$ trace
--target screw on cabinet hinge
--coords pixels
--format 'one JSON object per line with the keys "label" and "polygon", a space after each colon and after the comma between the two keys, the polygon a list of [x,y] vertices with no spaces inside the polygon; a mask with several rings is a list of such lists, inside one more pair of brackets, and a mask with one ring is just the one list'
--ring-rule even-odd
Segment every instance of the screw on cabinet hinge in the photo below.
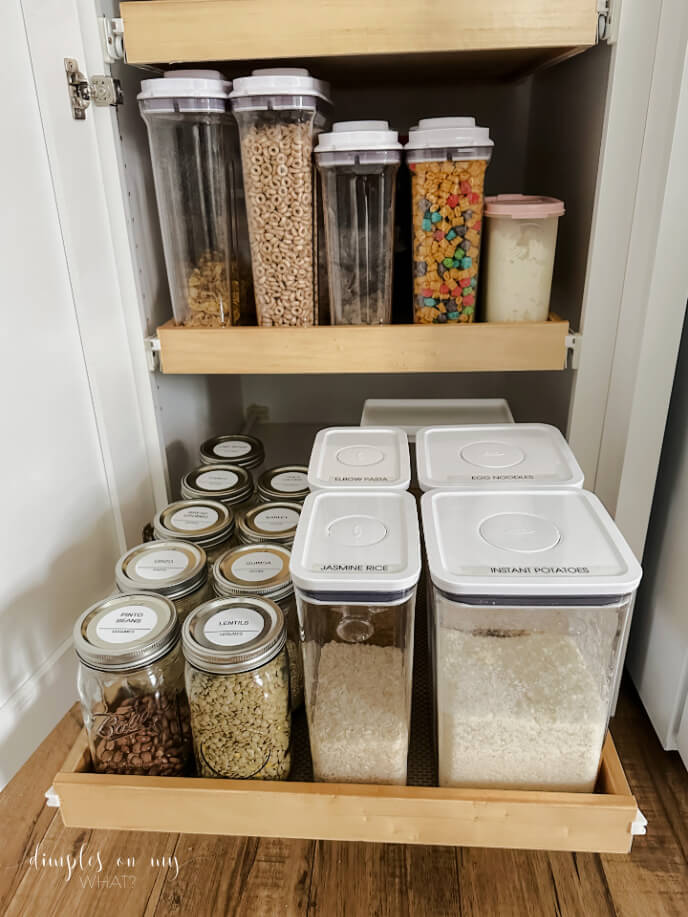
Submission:
{"label": "screw on cabinet hinge", "polygon": [[161,367],[160,360],[160,349],[161,351],[160,339],[155,335],[145,337],[144,342],[148,367],[150,372],[155,372],[159,371]]}
{"label": "screw on cabinet hinge", "polygon": [[104,62],[109,64],[125,60],[123,18],[109,18],[102,15],[99,19],[99,23]]}
{"label": "screw on cabinet hinge", "polygon": [[583,336],[580,332],[571,332],[566,335],[565,342],[567,354],[567,368],[574,369],[578,369],[579,367]]}
{"label": "screw on cabinet hinge", "polygon": [[90,81],[81,73],[77,60],[70,58],[65,58],[64,63],[73,118],[77,120],[85,120],[87,110],[91,102],[97,107],[116,106],[122,103],[123,97],[119,80],[106,75],[97,75],[92,77]]}

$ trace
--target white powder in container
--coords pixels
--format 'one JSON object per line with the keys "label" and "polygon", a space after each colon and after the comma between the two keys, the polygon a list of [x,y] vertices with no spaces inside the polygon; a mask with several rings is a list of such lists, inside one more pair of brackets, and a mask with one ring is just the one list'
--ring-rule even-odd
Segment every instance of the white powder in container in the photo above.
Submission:
{"label": "white powder in container", "polygon": [[530,634],[519,636],[496,636],[444,629],[439,634],[438,661],[438,707],[439,781],[441,786],[472,786],[590,792],[594,789],[607,722],[608,705],[601,686],[593,678],[573,636],[553,634]]}
{"label": "white powder in container", "polygon": [[319,781],[390,784],[405,784],[407,775],[408,735],[408,717],[409,711],[402,651],[398,647],[329,642],[322,647],[318,665],[316,702],[308,708],[310,741],[315,779]]}

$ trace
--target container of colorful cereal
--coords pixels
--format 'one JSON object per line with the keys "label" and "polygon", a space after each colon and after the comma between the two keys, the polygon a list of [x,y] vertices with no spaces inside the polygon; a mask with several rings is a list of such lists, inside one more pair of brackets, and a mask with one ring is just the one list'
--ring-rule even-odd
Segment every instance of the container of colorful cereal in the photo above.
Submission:
{"label": "container of colorful cereal", "polygon": [[409,140],[405,147],[407,161],[412,177],[414,301],[414,321],[418,323],[466,323],[474,321],[484,199],[484,178],[493,147],[488,128],[476,126],[474,118],[464,117],[422,119],[409,133]]}

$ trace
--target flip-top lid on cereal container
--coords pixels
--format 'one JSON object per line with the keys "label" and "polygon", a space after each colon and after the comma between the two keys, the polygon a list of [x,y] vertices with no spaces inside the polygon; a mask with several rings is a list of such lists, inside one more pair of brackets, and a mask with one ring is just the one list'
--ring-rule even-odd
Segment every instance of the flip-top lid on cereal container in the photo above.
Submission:
{"label": "flip-top lid on cereal container", "polygon": [[477,126],[474,117],[441,117],[421,119],[417,125],[410,128],[408,141],[404,147],[408,154],[415,150],[422,150],[452,148],[465,149],[484,149],[489,153],[494,144],[489,134],[489,128]]}
{"label": "flip-top lid on cereal container", "polygon": [[312,490],[351,488],[368,488],[404,491],[410,486],[410,458],[407,436],[401,429],[389,427],[335,427],[319,431],[315,440],[308,469],[308,482]]}
{"label": "flip-top lid on cereal container", "polygon": [[434,491],[424,495],[421,502],[424,536],[432,584],[444,592],[470,601],[470,597],[519,597],[525,600],[540,597],[564,597],[589,604],[592,597],[616,597],[632,593],[640,583],[641,569],[626,541],[597,497],[583,490],[569,489],[544,490],[525,489],[518,491]]}
{"label": "flip-top lid on cereal container", "polygon": [[419,525],[415,500],[410,494],[391,491],[342,490],[338,491],[322,491],[310,495],[305,502],[292,552],[290,568],[293,582],[296,587],[316,597],[353,594],[360,595],[359,601],[365,601],[364,595],[384,596],[389,601],[400,599],[417,585],[421,569]]}
{"label": "flip-top lid on cereal container", "polygon": [[583,473],[563,435],[555,427],[544,424],[520,424],[470,425],[431,427],[420,430],[416,440],[416,457],[419,483],[422,490],[447,489],[481,489],[487,486],[505,490],[534,486],[551,488],[564,487],[583,487]]}

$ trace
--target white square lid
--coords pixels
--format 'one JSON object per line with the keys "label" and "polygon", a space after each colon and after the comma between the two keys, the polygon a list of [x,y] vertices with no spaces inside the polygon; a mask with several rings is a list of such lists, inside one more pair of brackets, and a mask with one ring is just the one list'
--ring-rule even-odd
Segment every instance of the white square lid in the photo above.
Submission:
{"label": "white square lid", "polygon": [[415,500],[411,495],[390,490],[374,491],[339,490],[314,492],[305,501],[292,550],[290,569],[294,584],[302,590],[319,593],[341,592],[394,594],[413,588],[418,581],[421,569],[419,524]]}
{"label": "white square lid", "polygon": [[501,490],[521,489],[525,487],[582,487],[584,475],[564,437],[558,429],[549,424],[509,424],[431,427],[419,431],[416,444],[416,456],[419,484],[424,491],[435,489],[472,489],[496,486]]}
{"label": "white square lid", "polygon": [[308,470],[308,483],[312,490],[351,488],[362,489],[390,489],[404,492],[410,485],[410,459],[407,436],[401,429],[390,427],[334,427],[320,430],[315,439]]}
{"label": "white square lid", "polygon": [[574,489],[542,490],[524,489],[520,491],[434,491],[422,497],[422,517],[430,575],[435,586],[452,595],[463,596],[617,596],[633,592],[640,582],[641,568],[625,540],[598,498],[587,491]]}
{"label": "white square lid", "polygon": [[395,426],[407,433],[409,443],[414,444],[419,430],[429,426],[467,424],[482,424],[513,423],[514,419],[507,401],[503,399],[478,398],[444,399],[437,398],[419,399],[395,398],[397,399],[365,399],[361,419],[361,426]]}

